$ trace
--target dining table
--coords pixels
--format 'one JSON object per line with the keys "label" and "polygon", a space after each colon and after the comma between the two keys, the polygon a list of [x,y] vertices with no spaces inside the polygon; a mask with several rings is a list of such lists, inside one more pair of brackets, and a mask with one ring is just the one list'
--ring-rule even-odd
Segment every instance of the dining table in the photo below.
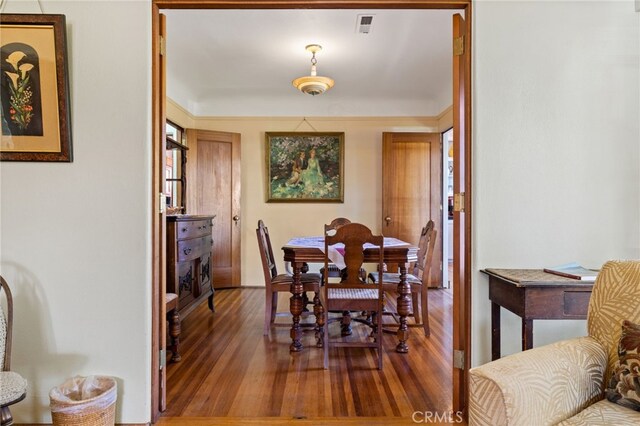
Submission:
{"label": "dining table", "polygon": [[[293,319],[290,334],[292,341],[290,348],[290,352],[298,352],[303,350],[303,345],[301,341],[302,333],[300,322],[304,307],[303,288],[301,280],[302,269],[309,263],[324,263],[325,258],[324,236],[313,236],[311,237],[296,237],[289,240],[282,248],[284,255],[284,261],[291,264],[293,279],[293,283],[291,287],[290,309]],[[397,264],[400,278],[397,290],[397,312],[399,316],[399,327],[397,331],[398,343],[395,350],[400,353],[407,353],[409,349],[407,342],[409,335],[409,329],[407,319],[411,312],[411,288],[406,278],[408,263],[417,261],[418,247],[404,241],[390,237],[384,237],[383,260],[388,265]],[[342,247],[336,245],[329,248],[328,259],[339,268],[344,267],[342,256],[344,252]],[[370,244],[364,245],[364,263],[377,263],[380,247]],[[316,318],[317,329],[321,330],[324,325],[324,310],[317,295],[314,299],[314,314]],[[316,334],[317,344],[321,348],[323,335]]]}

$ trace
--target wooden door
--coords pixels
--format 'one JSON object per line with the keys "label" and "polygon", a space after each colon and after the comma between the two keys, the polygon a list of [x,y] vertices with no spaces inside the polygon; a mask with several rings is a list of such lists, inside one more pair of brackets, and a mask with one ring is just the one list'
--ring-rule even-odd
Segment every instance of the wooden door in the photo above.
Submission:
{"label": "wooden door", "polygon": [[470,281],[471,261],[470,251],[471,245],[471,190],[470,181],[471,175],[470,98],[470,35],[467,31],[467,24],[460,14],[454,14],[453,19],[453,109],[454,184],[453,253],[453,347],[454,352],[453,381],[453,410],[467,412],[468,369],[470,365],[471,295]]}
{"label": "wooden door", "polygon": [[151,419],[155,422],[162,411],[166,410],[166,323],[164,319],[166,315],[166,243],[165,200],[163,192],[165,183],[164,177],[166,136],[165,131],[166,112],[165,108],[166,88],[166,62],[162,46],[166,35],[166,28],[165,15],[160,14],[154,5],[153,19],[152,23],[154,36],[152,44],[152,52],[154,65],[152,69],[153,85],[155,89],[152,105],[153,113],[152,138],[153,142],[152,157],[152,197],[151,204],[153,209],[152,218],[152,277],[154,284],[152,290],[152,322],[154,329],[152,336],[151,377],[152,394],[151,409]]}
{"label": "wooden door", "polygon": [[[398,238],[417,245],[422,228],[429,220],[433,220],[438,235],[442,235],[442,162],[441,135],[437,133],[383,133],[383,202],[382,231],[384,235]],[[431,272],[431,286],[442,286],[442,244],[438,241],[434,251]]]}
{"label": "wooden door", "polygon": [[190,214],[197,214],[215,215],[213,229],[213,257],[212,280],[215,288],[240,287],[241,225],[240,198],[241,191],[240,168],[240,134],[190,129],[186,132],[189,148],[187,167],[187,204]]}

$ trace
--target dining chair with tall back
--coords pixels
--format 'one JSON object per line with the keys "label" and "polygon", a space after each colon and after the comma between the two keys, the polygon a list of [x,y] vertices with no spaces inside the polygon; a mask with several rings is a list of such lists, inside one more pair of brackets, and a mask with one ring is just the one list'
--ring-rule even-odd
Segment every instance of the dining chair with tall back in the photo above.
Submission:
{"label": "dining chair with tall back", "polygon": [[[334,235],[336,230],[340,227],[352,223],[349,219],[342,217],[334,218],[329,224],[324,224],[324,235]],[[338,266],[331,262],[325,270],[324,266],[320,268],[319,272],[324,283],[324,276],[326,270],[329,278],[340,278],[345,271],[341,270]],[[345,311],[341,320],[342,335],[345,336],[350,335],[352,331],[351,326],[352,318],[350,312]],[[364,268],[360,268],[359,273],[362,279],[366,281],[367,273]]]}
{"label": "dining chair with tall back", "polygon": [[[346,224],[352,223],[348,218],[339,217],[334,219],[328,224],[324,224],[324,234],[335,232],[336,229]],[[329,277],[335,278],[340,276],[340,270],[334,263],[330,263],[327,268],[321,267],[319,271],[324,281],[324,276],[326,270]]]}
{"label": "dining chair with tall back", "polygon": [[[407,274],[406,278],[411,287],[413,316],[415,320],[415,326],[422,326],[424,330],[425,336],[430,336],[430,331],[428,309],[428,289],[430,282],[433,255],[437,234],[437,230],[434,229],[434,222],[431,220],[422,228],[419,241],[417,258],[416,262],[409,267],[410,274]],[[400,278],[399,273],[393,273],[385,272],[382,274],[383,288],[385,292],[396,291]],[[370,273],[369,280],[375,283],[378,278],[378,274]],[[391,314],[396,315],[392,311]]]}
{"label": "dining chair with tall back", "polygon": [[[263,221],[259,219],[256,231],[263,269],[265,284],[265,317],[263,334],[268,336],[271,325],[280,325],[275,323],[275,319],[277,315],[278,292],[290,292],[293,281],[293,276],[289,274],[278,274],[277,268],[273,252],[268,228],[264,225]],[[321,279],[320,274],[314,273],[302,273],[301,278],[304,292],[310,291],[314,292],[314,297],[313,302],[319,307],[319,296]],[[283,324],[281,325],[290,327],[290,324]],[[288,315],[284,311],[281,315]]]}
{"label": "dining chair with tall back", "polygon": [[[324,224],[324,231],[325,235],[329,234],[333,235],[334,232],[340,227],[352,222],[348,219],[343,217],[339,217],[334,219],[328,224]],[[328,272],[328,276],[334,278],[341,277],[341,270],[335,264],[331,263],[326,269]],[[362,267],[359,272],[362,278],[366,280],[366,270]],[[325,267],[321,267],[319,271],[321,276],[324,277]]]}
{"label": "dining chair with tall back", "polygon": [[0,305],[0,403],[1,425],[13,425],[13,420],[9,406],[21,401],[26,397],[27,383],[25,379],[17,373],[10,370],[12,339],[13,313],[13,301],[10,289],[4,278],[0,275],[0,286],[6,300],[6,314],[3,310],[2,305]]}
{"label": "dining chair with tall back", "polygon": [[[325,269],[329,266],[329,247],[340,243],[344,244],[344,259],[346,267],[346,274],[342,274],[341,283],[330,283],[328,275],[324,276],[321,298],[324,309],[324,326],[321,334],[324,346],[324,368],[327,369],[329,364],[329,348],[334,347],[367,347],[378,348],[378,369],[382,369],[382,323],[383,293],[381,285],[369,284],[361,276],[359,272],[364,262],[364,256],[365,244],[369,243],[379,247],[379,253],[375,260],[378,266],[380,276],[378,282],[381,282],[381,278],[384,254],[384,239],[382,235],[374,236],[369,228],[364,225],[356,223],[350,223],[336,229],[335,235],[325,235]],[[371,313],[372,320],[370,324],[373,330],[374,341],[332,340],[329,336],[329,315],[330,311],[365,311]]]}

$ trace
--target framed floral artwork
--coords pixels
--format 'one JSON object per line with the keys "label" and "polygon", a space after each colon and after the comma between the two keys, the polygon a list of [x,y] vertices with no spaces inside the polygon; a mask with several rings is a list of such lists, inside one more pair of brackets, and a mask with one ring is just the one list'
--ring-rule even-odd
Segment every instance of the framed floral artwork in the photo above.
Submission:
{"label": "framed floral artwork", "polygon": [[66,45],[66,27],[64,15],[30,14],[0,14],[0,95],[1,103],[0,112],[1,122],[0,161],[39,161],[72,162],[72,153]]}
{"label": "framed floral artwork", "polygon": [[338,132],[266,132],[266,167],[267,171],[266,182],[267,202],[344,202],[343,190],[344,186],[344,133]]}

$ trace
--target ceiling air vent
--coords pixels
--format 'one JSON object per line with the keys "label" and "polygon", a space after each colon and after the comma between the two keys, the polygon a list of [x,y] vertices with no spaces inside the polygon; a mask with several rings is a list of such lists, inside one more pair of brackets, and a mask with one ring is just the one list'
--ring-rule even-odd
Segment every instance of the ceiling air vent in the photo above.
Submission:
{"label": "ceiling air vent", "polygon": [[356,32],[360,34],[368,34],[371,32],[372,28],[372,24],[374,15],[358,15],[357,18],[357,23]]}

